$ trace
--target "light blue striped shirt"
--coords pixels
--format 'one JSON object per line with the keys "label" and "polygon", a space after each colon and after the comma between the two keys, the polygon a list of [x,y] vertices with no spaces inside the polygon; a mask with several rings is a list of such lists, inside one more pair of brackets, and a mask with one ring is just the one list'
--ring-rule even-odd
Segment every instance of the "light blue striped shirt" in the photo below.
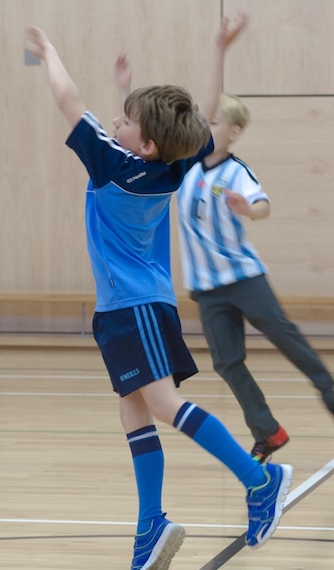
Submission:
{"label": "light blue striped shirt", "polygon": [[214,167],[207,169],[203,163],[197,163],[186,176],[177,194],[185,288],[191,291],[205,291],[267,273],[266,265],[262,262],[252,244],[247,241],[241,217],[231,211],[226,201],[223,189],[227,188],[243,195],[249,204],[268,198],[262,189],[254,174],[247,165],[231,154],[228,158]]}

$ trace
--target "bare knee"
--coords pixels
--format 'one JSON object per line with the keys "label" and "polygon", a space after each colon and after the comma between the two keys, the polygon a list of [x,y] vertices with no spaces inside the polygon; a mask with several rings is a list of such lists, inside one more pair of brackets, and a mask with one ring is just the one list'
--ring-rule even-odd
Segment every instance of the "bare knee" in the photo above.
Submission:
{"label": "bare knee", "polygon": [[128,433],[149,425],[153,423],[153,419],[152,415],[139,391],[138,391],[119,399],[119,413],[121,422],[124,430]]}
{"label": "bare knee", "polygon": [[173,425],[174,420],[179,409],[185,401],[177,392],[173,381],[169,378],[165,378],[148,385],[141,389],[142,394],[147,406],[155,418],[169,425]]}

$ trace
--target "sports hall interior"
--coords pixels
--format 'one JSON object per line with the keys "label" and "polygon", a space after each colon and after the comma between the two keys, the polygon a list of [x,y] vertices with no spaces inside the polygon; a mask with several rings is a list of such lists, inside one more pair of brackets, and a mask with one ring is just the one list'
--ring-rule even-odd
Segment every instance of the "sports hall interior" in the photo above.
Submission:
{"label": "sports hall interior", "polygon": [[[0,166],[1,188],[0,229],[1,270],[0,275],[0,513],[1,568],[5,570],[125,570],[129,568],[136,515],[136,493],[130,456],[118,417],[117,402],[91,331],[94,302],[94,285],[86,249],[84,208],[87,173],[74,154],[64,145],[70,129],[54,103],[43,65],[30,60],[24,52],[24,29],[30,23],[45,29],[91,110],[111,136],[113,118],[120,114],[118,95],[113,80],[113,63],[120,52],[128,53],[133,73],[133,87],[170,82],[188,87],[195,101],[200,101],[213,37],[223,15],[234,17],[240,10],[250,14],[249,28],[228,52],[224,69],[223,91],[241,96],[250,108],[251,122],[232,151],[250,165],[271,201],[271,216],[266,220],[246,223],[248,236],[269,268],[270,281],[288,315],[294,320],[334,375],[334,33],[334,4],[333,0],[50,0],[0,0],[0,96],[2,115]],[[252,552],[243,548],[232,554],[223,554],[245,530],[246,518],[243,491],[231,475],[204,454],[194,453],[193,443],[158,422],[165,451],[166,465],[164,500],[169,516],[186,526],[187,540],[171,564],[171,570],[261,570],[332,570],[334,555],[334,477],[320,477],[284,516],[273,538],[260,550]],[[311,384],[262,335],[246,324],[247,362],[275,414],[290,433],[290,442],[274,458],[294,466],[293,490],[302,486],[334,458],[334,424]],[[171,208],[171,238],[172,272],[184,334],[200,372],[180,388],[184,394],[220,417],[242,445],[250,449],[253,442],[239,407],[228,387],[214,372],[196,309],[183,286],[175,196]]]}

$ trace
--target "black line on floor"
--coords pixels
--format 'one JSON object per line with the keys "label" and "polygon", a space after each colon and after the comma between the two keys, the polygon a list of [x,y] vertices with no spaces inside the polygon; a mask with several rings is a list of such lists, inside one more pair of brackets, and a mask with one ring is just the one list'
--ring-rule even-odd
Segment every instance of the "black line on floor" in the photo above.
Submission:
{"label": "black line on floor", "polygon": [[224,564],[234,556],[241,550],[245,547],[245,542],[246,532],[236,539],[231,544],[212,559],[199,570],[217,570],[221,568]]}

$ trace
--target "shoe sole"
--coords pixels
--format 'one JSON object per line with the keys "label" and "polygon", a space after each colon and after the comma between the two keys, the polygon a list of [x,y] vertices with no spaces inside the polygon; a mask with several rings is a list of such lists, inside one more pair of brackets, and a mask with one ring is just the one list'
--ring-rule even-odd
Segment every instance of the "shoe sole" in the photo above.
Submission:
{"label": "shoe sole", "polygon": [[291,465],[280,464],[283,471],[282,479],[276,501],[275,511],[274,518],[270,526],[267,530],[264,536],[259,538],[257,544],[253,545],[247,544],[248,548],[254,549],[259,548],[268,541],[268,539],[272,536],[278,525],[283,512],[284,503],[290,488],[292,480],[293,469]]}
{"label": "shoe sole", "polygon": [[182,526],[171,523],[166,526],[162,534],[153,549],[149,559],[147,561],[141,570],[168,570],[169,567],[173,558],[183,543],[185,536],[185,530]]}

